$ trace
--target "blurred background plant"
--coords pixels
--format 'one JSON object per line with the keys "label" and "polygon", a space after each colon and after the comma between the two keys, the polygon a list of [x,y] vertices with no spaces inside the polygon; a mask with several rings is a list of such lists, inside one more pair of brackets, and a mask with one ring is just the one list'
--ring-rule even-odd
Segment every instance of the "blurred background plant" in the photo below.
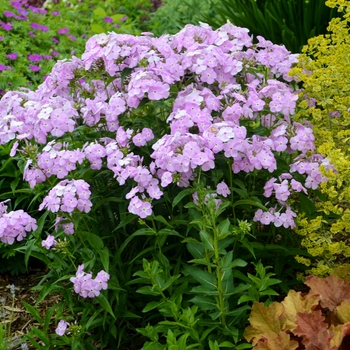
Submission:
{"label": "blurred background plant", "polygon": [[150,17],[150,12],[156,9],[149,0],[125,0],[116,2],[109,0],[102,2],[97,0],[84,2],[77,0],[56,2],[52,1],[46,1],[43,8],[36,7],[29,5],[27,1],[11,2],[7,0],[0,3],[0,95],[7,91],[25,87],[34,89],[42,82],[45,75],[49,73],[56,61],[64,59],[75,55],[79,57],[84,50],[86,40],[94,34],[111,31],[136,35],[148,29],[146,22]]}
{"label": "blurred background plant", "polygon": [[217,1],[209,0],[210,4],[211,13],[207,13],[201,12],[198,16],[199,20],[207,23],[215,29],[221,26],[228,20],[236,26],[248,28],[250,30],[250,34],[259,35],[276,44],[284,44],[288,50],[294,53],[300,52],[303,45],[307,44],[308,39],[321,34],[325,34],[330,20],[337,15],[337,11],[326,6],[324,0],[227,0]]}
{"label": "blurred background plant", "polygon": [[[164,34],[174,34],[177,32],[187,24],[193,24],[198,25],[200,20],[202,22],[204,17],[215,18],[215,23],[220,23],[221,19],[217,14],[215,7],[220,1],[218,0],[212,0],[212,2],[205,0],[163,0],[162,5],[157,11],[151,14],[151,19],[147,23],[151,31],[157,36]],[[220,26],[226,22],[226,20],[224,20]]]}

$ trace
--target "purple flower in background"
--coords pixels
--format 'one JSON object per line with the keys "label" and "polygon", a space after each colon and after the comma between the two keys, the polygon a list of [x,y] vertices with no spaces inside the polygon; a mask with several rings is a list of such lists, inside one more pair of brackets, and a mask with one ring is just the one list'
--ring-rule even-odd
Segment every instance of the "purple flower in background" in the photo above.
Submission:
{"label": "purple flower in background", "polygon": [[12,29],[12,23],[10,22],[8,23],[1,23],[1,26],[4,30],[9,31]]}
{"label": "purple flower in background", "polygon": [[23,20],[27,21],[28,19],[29,18],[25,16],[21,16],[15,15],[14,18],[18,20]]}
{"label": "purple flower in background", "polygon": [[128,17],[127,16],[123,16],[125,17],[120,18],[121,23],[122,22],[126,21]]}
{"label": "purple flower in background", "polygon": [[57,33],[60,34],[64,34],[68,33],[69,29],[67,28],[62,28],[58,30]]}
{"label": "purple flower in background", "polygon": [[20,9],[21,7],[21,3],[18,1],[14,1],[10,2],[10,5],[15,8]]}
{"label": "purple flower in background", "polygon": [[120,25],[119,24],[115,24],[114,25],[116,28],[120,28]]}
{"label": "purple flower in background", "polygon": [[53,11],[51,14],[51,15],[56,16],[60,16],[60,12],[56,11]]}
{"label": "purple flower in background", "polygon": [[2,71],[6,70],[6,66],[2,64],[0,64],[0,71]]}
{"label": "purple flower in background", "polygon": [[59,56],[60,54],[60,53],[52,50],[51,54],[54,56]]}
{"label": "purple flower in background", "polygon": [[28,35],[32,37],[36,37],[36,34],[32,32],[28,32]]}
{"label": "purple flower in background", "polygon": [[30,60],[32,62],[40,62],[42,60],[42,56],[38,54],[30,54],[28,55],[27,56],[28,60]]}
{"label": "purple flower in background", "polygon": [[4,38],[4,36],[0,36],[0,40],[1,42]]}
{"label": "purple flower in background", "polygon": [[77,38],[73,35],[69,34],[68,36],[71,40],[75,41],[76,39]]}
{"label": "purple flower in background", "polygon": [[62,320],[58,323],[57,329],[56,327],[55,333],[60,336],[63,336],[65,334],[68,324],[66,321]]}
{"label": "purple flower in background", "polygon": [[22,16],[26,16],[28,14],[28,10],[27,12],[26,10],[21,8],[17,8],[18,13],[22,15]]}
{"label": "purple flower in background", "polygon": [[3,14],[5,17],[10,18],[8,17],[13,17],[16,15],[12,12],[8,11],[4,11]]}
{"label": "purple flower in background", "polygon": [[33,21],[30,25],[31,28],[35,30],[40,30],[45,32],[49,30],[49,28],[45,26],[38,24],[34,22]]}
{"label": "purple flower in background", "polygon": [[113,23],[113,18],[109,17],[105,17],[104,20],[105,22],[109,23]]}
{"label": "purple flower in background", "polygon": [[47,10],[39,8],[33,6],[29,6],[29,8],[33,13],[40,14],[46,14],[47,12]]}
{"label": "purple flower in background", "polygon": [[6,57],[11,60],[16,60],[18,56],[18,54],[16,53],[10,53],[12,54],[7,54]]}
{"label": "purple flower in background", "polygon": [[37,72],[41,70],[42,69],[38,66],[34,65],[29,65],[29,67],[32,71]]}
{"label": "purple flower in background", "polygon": [[60,43],[59,42],[59,40],[57,38],[53,37],[52,36],[52,41],[56,44]]}
{"label": "purple flower in background", "polygon": [[50,55],[43,55],[43,58],[47,60],[53,59],[52,58],[52,56]]}

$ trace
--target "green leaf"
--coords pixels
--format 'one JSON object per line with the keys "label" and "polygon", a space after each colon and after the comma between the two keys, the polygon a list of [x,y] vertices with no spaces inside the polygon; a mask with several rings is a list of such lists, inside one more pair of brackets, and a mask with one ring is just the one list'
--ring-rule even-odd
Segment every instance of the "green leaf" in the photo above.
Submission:
{"label": "green leaf", "polygon": [[204,250],[203,244],[199,242],[188,242],[187,244],[187,248],[188,250],[195,259],[199,259],[203,258]]}
{"label": "green leaf", "polygon": [[115,320],[116,318],[110,305],[108,301],[105,296],[101,293],[96,297],[94,298],[102,307],[105,311],[106,310]]}
{"label": "green leaf", "polygon": [[186,266],[185,269],[186,272],[191,275],[194,279],[200,283],[210,291],[217,290],[217,287],[214,282],[215,280],[214,276],[211,274],[198,268],[191,266]]}
{"label": "green leaf", "polygon": [[205,311],[212,310],[216,310],[217,308],[215,300],[212,299],[208,297],[200,295],[196,295],[194,298],[190,299],[191,302],[196,305],[202,310]]}
{"label": "green leaf", "polygon": [[201,230],[200,233],[199,233],[205,248],[206,248],[210,251],[214,251],[214,247],[211,241],[211,238],[208,232]]}
{"label": "green leaf", "polygon": [[99,250],[99,254],[101,261],[102,264],[104,269],[108,274],[109,270],[109,249],[107,247],[103,247],[103,249],[101,250]]}
{"label": "green leaf", "polygon": [[22,300],[22,303],[26,309],[31,315],[31,316],[35,318],[40,325],[41,323],[42,325],[43,321],[39,313],[36,308]]}
{"label": "green leaf", "polygon": [[233,208],[239,205],[248,205],[255,206],[265,211],[269,210],[257,200],[249,199],[243,199],[241,200],[235,201],[232,205]]}
{"label": "green leaf", "polygon": [[49,346],[50,342],[48,335],[46,334],[42,331],[35,327],[33,327],[31,331],[38,337],[39,337],[41,341],[45,343],[45,345]]}
{"label": "green leaf", "polygon": [[174,198],[172,205],[172,207],[174,207],[186,196],[193,193],[194,191],[194,189],[186,189],[182,191]]}
{"label": "green leaf", "polygon": [[148,303],[142,311],[143,312],[145,313],[154,309],[157,308],[165,303],[163,300],[159,302],[153,301]]}
{"label": "green leaf", "polygon": [[136,292],[141,294],[157,296],[160,295],[160,292],[155,290],[153,290],[151,286],[145,286],[143,287],[142,287],[136,290]]}
{"label": "green leaf", "polygon": [[96,34],[100,34],[105,32],[105,31],[104,27],[99,24],[96,24],[92,23],[91,26],[91,31]]}
{"label": "green leaf", "polygon": [[125,17],[125,14],[121,13],[119,14],[115,14],[111,16],[110,17],[115,21],[113,22],[118,22],[121,18]]}
{"label": "green leaf", "polygon": [[103,8],[99,7],[98,7],[94,9],[93,12],[95,15],[102,18],[107,17],[107,13],[106,12]]}

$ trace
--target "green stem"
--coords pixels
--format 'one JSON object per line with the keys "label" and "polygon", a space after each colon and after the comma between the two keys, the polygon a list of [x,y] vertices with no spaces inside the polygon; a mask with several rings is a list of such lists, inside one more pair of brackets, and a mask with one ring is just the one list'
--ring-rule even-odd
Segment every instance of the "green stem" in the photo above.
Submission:
{"label": "green stem", "polygon": [[217,228],[215,224],[215,216],[213,211],[212,214],[212,221],[214,237],[213,246],[214,244],[215,263],[216,267],[217,283],[217,287],[219,294],[219,309],[221,313],[220,317],[221,321],[225,328],[227,326],[226,322],[225,307],[225,299],[222,284],[223,275],[221,270],[220,261],[218,242],[218,237],[219,233]]}

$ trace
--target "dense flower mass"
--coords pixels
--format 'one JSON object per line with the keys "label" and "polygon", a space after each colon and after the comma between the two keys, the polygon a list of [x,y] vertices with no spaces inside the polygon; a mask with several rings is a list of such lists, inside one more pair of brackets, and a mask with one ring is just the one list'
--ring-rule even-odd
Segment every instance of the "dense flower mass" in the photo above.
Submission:
{"label": "dense flower mass", "polygon": [[28,232],[36,230],[37,228],[36,220],[34,219],[22,210],[18,210],[7,213],[7,206],[5,203],[8,201],[3,201],[5,202],[0,202],[0,240],[4,243],[13,244],[15,240],[22,241],[26,236]]}
{"label": "dense flower mass", "polygon": [[[292,118],[296,106],[297,94],[289,83],[293,80],[287,74],[297,57],[284,48],[258,37],[258,43],[254,44],[247,30],[228,23],[215,31],[203,23],[200,27],[188,25],[174,36],[166,35],[156,39],[146,34],[139,37],[112,33],[96,35],[87,41],[86,50],[81,59],[76,57],[58,62],[36,92],[16,91],[8,92],[2,99],[0,111],[0,129],[1,145],[16,139],[24,145],[21,153],[28,154],[28,143],[33,142],[37,148],[28,160],[24,176],[32,187],[53,177],[63,180],[50,191],[40,207],[58,214],[58,224],[63,213],[71,213],[75,210],[89,212],[91,207],[89,186],[84,180],[68,180],[77,169],[88,165],[93,170],[105,169],[111,173],[120,186],[129,185],[131,190],[125,195],[129,203],[128,210],[142,218],[152,215],[154,203],[162,198],[167,187],[173,183],[181,187],[189,187],[201,172],[209,172],[215,169],[220,159],[226,159],[233,174],[247,174],[260,171],[271,175],[261,194],[269,199],[266,211],[259,209],[253,219],[266,225],[273,223],[277,226],[294,227],[295,210],[291,198],[294,192],[307,194],[309,189],[315,189],[326,179],[321,175],[320,166],[329,166],[322,156],[313,154],[315,147],[311,126],[293,122]],[[135,121],[140,115],[140,106],[147,101],[155,105],[162,101],[165,112],[149,126]],[[85,143],[78,138],[76,142],[67,141],[80,130],[97,131],[93,141]],[[223,180],[217,186],[217,196],[228,197],[231,191]],[[288,156],[289,167],[280,172],[278,162],[284,155]],[[145,158],[141,149],[148,146],[150,152]],[[72,233],[72,225],[66,228],[67,233]]]}

